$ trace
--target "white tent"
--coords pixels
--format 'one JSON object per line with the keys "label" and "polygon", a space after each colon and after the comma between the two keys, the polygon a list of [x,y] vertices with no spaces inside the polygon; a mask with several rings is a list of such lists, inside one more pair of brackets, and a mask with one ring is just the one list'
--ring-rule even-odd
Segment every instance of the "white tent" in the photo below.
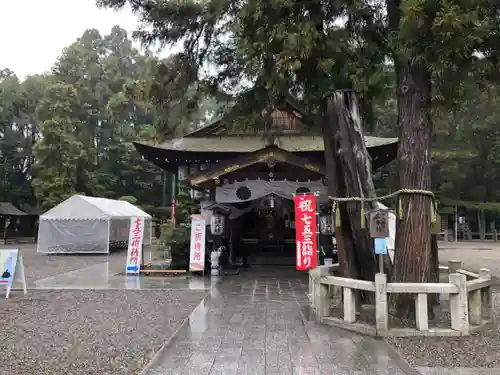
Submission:
{"label": "white tent", "polygon": [[126,246],[129,237],[130,221],[131,217],[139,217],[145,220],[143,245],[150,245],[152,234],[152,217],[141,209],[125,201],[74,195],[40,216],[37,249],[38,253],[109,253],[110,248]]}

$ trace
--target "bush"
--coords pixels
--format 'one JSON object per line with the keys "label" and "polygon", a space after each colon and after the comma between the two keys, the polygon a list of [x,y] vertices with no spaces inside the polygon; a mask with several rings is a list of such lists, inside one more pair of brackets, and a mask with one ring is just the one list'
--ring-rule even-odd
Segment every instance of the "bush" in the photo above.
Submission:
{"label": "bush", "polygon": [[118,199],[118,200],[123,201],[125,201],[131,204],[136,205],[137,203],[137,198],[136,198],[133,196],[123,196]]}
{"label": "bush", "polygon": [[185,226],[178,225],[173,227],[171,219],[162,223],[160,227],[160,236],[158,249],[162,252],[164,257],[172,259],[172,268],[184,268],[188,266],[189,262],[189,254],[190,250],[189,246],[190,236],[190,229]]}
{"label": "bush", "polygon": [[190,230],[191,214],[199,211],[199,206],[192,201],[188,193],[188,189],[183,185],[176,197],[176,225],[174,228],[172,221],[168,220],[162,223],[160,227],[160,240],[159,249],[172,258],[171,268],[186,268],[189,266],[190,244]]}

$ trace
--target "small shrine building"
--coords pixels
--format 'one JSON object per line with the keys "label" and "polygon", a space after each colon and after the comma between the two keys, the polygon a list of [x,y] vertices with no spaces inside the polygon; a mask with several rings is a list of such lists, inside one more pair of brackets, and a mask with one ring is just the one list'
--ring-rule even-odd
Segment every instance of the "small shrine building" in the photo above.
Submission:
{"label": "small shrine building", "polygon": [[[193,189],[193,199],[200,201],[202,215],[211,227],[207,252],[221,242],[230,248],[230,258],[233,262],[240,257],[252,264],[293,264],[295,257],[295,231],[293,205],[293,194],[311,192],[318,193],[321,204],[321,233],[331,238],[333,232],[331,204],[326,193],[325,178],[324,144],[320,129],[315,126],[313,118],[291,95],[278,100],[272,107],[269,130],[248,132],[235,131],[229,116],[218,119],[184,136],[158,144],[135,142],[135,147],[144,158],[166,171],[173,173],[180,183],[184,183]],[[376,170],[396,158],[398,138],[381,138],[366,136],[366,144],[372,160],[372,169]],[[319,240],[328,253],[332,243]]]}

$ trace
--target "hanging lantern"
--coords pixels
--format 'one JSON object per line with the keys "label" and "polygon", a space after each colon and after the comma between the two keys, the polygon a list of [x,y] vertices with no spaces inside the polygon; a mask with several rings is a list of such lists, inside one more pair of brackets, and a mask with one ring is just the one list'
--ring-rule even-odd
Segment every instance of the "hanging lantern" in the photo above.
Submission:
{"label": "hanging lantern", "polygon": [[217,213],[213,213],[211,217],[210,223],[211,231],[212,235],[222,235],[224,230],[224,216],[221,215]]}
{"label": "hanging lantern", "polygon": [[182,181],[186,180],[188,173],[188,166],[186,165],[180,165],[178,168],[178,177],[179,181]]}
{"label": "hanging lantern", "polygon": [[197,164],[190,164],[189,169],[189,173],[191,174],[195,173],[200,170],[200,166]]}
{"label": "hanging lantern", "polygon": [[329,214],[321,214],[320,219],[320,230],[321,234],[325,235],[329,235],[334,233],[333,223],[332,216]]}

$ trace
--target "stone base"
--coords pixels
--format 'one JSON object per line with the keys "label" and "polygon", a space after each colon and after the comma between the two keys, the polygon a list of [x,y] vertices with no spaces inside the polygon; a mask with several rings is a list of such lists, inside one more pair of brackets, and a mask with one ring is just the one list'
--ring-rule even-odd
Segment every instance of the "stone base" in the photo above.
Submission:
{"label": "stone base", "polygon": [[361,334],[373,336],[377,336],[377,332],[375,328],[367,324],[360,323],[354,322],[356,323],[346,323],[341,319],[333,317],[322,317],[322,323],[332,326]]}

